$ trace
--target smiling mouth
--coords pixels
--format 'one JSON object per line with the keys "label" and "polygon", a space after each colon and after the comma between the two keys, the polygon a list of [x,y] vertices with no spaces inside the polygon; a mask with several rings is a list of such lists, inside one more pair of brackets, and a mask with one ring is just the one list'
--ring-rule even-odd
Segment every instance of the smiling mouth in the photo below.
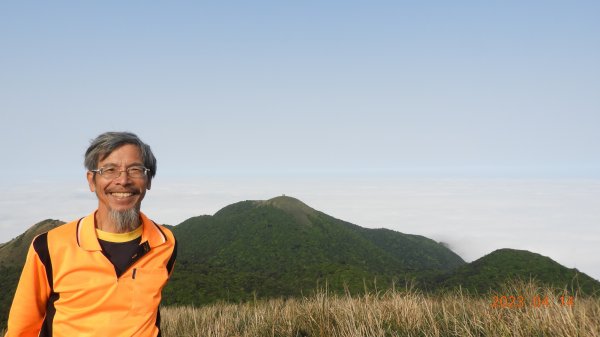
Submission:
{"label": "smiling mouth", "polygon": [[133,195],[133,193],[129,192],[112,192],[114,193],[109,193],[113,196],[119,198],[124,198],[129,197]]}

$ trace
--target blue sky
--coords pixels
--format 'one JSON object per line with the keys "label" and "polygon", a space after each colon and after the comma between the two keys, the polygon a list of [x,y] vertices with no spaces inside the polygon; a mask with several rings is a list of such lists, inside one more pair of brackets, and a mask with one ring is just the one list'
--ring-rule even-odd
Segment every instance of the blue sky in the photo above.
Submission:
{"label": "blue sky", "polygon": [[[0,150],[4,157],[0,182],[0,243],[8,240],[45,217],[70,220],[94,209],[94,197],[85,191],[82,157],[89,140],[105,130],[134,130],[153,147],[159,161],[158,177],[145,205],[158,222],[175,223],[193,215],[211,213],[231,202],[287,194],[296,196],[314,207],[363,226],[391,228],[455,242],[463,256],[471,260],[500,247],[529,248],[600,278],[600,265],[587,257],[597,253],[599,213],[588,201],[600,199],[600,129],[600,4],[590,1],[409,2],[405,1],[257,2],[56,2],[0,2]],[[581,237],[553,241],[563,228],[576,228]],[[469,238],[451,236],[457,232],[472,233],[473,241],[491,242],[475,249]],[[516,239],[501,229],[517,225],[522,232]],[[541,232],[548,236],[531,247],[526,243]]]}

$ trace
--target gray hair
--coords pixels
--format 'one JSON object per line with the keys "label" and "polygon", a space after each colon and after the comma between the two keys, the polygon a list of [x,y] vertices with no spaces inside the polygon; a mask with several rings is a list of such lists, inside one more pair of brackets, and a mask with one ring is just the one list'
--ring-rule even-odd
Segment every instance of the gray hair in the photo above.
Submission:
{"label": "gray hair", "polygon": [[157,167],[157,161],[151,150],[150,146],[141,141],[139,137],[133,133],[129,132],[106,132],[101,134],[90,142],[90,145],[85,153],[84,164],[87,170],[93,170],[97,169],[98,162],[104,159],[108,156],[115,150],[120,147],[127,144],[132,144],[138,146],[145,167],[149,169],[149,179],[151,179],[155,176]]}

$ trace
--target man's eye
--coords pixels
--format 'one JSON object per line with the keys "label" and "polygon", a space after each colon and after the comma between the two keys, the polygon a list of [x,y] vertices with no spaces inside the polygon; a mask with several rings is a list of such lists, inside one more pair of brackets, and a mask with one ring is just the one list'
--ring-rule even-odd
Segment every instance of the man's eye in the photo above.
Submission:
{"label": "man's eye", "polygon": [[102,170],[102,173],[105,174],[113,174],[118,170],[115,168],[106,168]]}
{"label": "man's eye", "polygon": [[133,168],[129,168],[128,170],[130,174],[141,174],[143,171],[143,169],[138,167],[131,167]]}

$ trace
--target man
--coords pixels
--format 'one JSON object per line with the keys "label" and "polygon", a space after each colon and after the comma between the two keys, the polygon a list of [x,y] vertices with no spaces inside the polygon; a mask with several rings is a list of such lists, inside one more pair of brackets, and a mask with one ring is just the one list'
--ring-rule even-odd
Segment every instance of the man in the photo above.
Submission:
{"label": "man", "polygon": [[149,146],[144,143],[134,134],[126,132],[106,132],[93,140],[86,152],[84,161],[90,190],[96,193],[98,200],[98,209],[88,216],[56,228],[35,238],[31,244],[10,312],[6,337],[31,336],[77,337],[86,336],[120,337],[125,336],[160,336],[160,315],[158,309],[161,298],[161,291],[172,271],[176,255],[176,243],[173,234],[167,229],[152,222],[140,211],[141,203],[156,171],[156,160]]}

